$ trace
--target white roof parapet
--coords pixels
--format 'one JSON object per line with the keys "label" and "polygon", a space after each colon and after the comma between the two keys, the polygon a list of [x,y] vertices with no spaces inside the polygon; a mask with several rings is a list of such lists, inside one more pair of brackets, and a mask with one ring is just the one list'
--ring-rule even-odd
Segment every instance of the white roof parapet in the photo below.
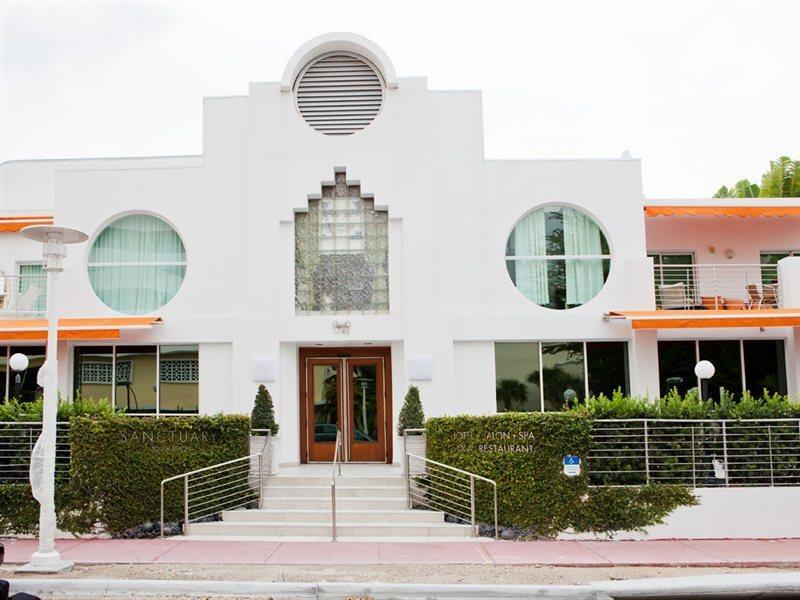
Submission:
{"label": "white roof parapet", "polygon": [[292,56],[285,67],[281,81],[281,91],[286,92],[291,91],[296,78],[305,65],[316,57],[329,52],[338,51],[350,52],[362,56],[371,62],[380,72],[387,87],[391,89],[398,87],[396,72],[390,60],[383,50],[376,44],[363,36],[347,32],[332,32],[312,38],[300,47]]}

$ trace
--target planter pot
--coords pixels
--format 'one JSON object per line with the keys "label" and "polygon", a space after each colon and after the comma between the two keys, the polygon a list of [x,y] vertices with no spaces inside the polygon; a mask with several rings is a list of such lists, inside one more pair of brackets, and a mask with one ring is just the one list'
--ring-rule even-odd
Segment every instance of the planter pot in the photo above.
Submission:
{"label": "planter pot", "polygon": [[[264,443],[271,442],[271,452],[272,464],[266,469],[266,473],[273,475],[277,473],[280,462],[280,458],[281,438],[279,434],[275,436],[250,436],[249,441],[250,455],[256,454],[260,454],[264,448]],[[258,462],[256,458],[251,459],[251,468],[253,472],[257,472]]]}
{"label": "planter pot", "polygon": [[[404,474],[406,467],[405,452],[423,457],[426,457],[426,435],[409,435],[405,437],[405,447],[401,461],[403,472]],[[401,449],[403,446],[403,436],[401,436]]]}

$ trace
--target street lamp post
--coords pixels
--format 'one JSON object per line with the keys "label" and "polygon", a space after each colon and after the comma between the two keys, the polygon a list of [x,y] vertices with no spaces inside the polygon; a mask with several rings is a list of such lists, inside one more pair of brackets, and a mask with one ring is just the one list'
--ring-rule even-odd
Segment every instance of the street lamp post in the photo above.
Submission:
{"label": "street lamp post", "polygon": [[39,371],[37,381],[44,390],[42,432],[31,454],[31,481],[32,493],[40,504],[39,535],[39,548],[32,555],[29,563],[17,570],[25,572],[53,573],[69,570],[74,563],[61,560],[60,554],[55,548],[56,516],[54,499],[57,411],[58,400],[57,381],[57,329],[58,325],[57,286],[58,275],[63,269],[63,260],[66,254],[65,244],[80,243],[89,239],[86,234],[78,230],[54,226],[39,225],[23,228],[21,234],[25,237],[43,244],[44,269],[47,275],[46,294],[46,319],[48,323],[46,359]]}
{"label": "street lamp post", "polygon": [[14,393],[12,397],[21,402],[22,374],[29,366],[29,359],[25,354],[19,353],[15,353],[10,358],[8,363],[11,370],[15,373],[14,380]]}
{"label": "street lamp post", "polygon": [[694,369],[695,375],[700,379],[700,396],[701,400],[708,400],[708,380],[715,374],[715,367],[709,360],[701,360],[696,365]]}

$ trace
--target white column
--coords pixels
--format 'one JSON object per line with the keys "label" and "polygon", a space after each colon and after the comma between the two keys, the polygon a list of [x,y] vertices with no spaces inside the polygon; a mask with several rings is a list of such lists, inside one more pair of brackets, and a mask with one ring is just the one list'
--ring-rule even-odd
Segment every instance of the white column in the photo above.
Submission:
{"label": "white column", "polygon": [[632,340],[629,346],[629,359],[631,394],[635,396],[646,397],[654,401],[660,395],[659,382],[658,359],[657,330],[633,330]]}
{"label": "white column", "polygon": [[[800,257],[788,257],[778,261],[779,300],[781,308],[800,309]],[[790,336],[786,348],[787,376],[788,392],[795,400],[800,401],[800,327],[794,327]]]}

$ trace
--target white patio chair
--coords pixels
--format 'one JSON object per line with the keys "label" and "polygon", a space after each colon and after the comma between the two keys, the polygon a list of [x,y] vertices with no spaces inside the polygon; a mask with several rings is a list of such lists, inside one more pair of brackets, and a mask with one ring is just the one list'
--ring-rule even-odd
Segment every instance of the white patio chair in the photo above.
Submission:
{"label": "white patio chair", "polygon": [[686,285],[682,282],[672,284],[664,284],[658,286],[661,306],[662,309],[690,309],[691,303],[686,293]]}
{"label": "white patio chair", "polygon": [[35,285],[30,285],[22,294],[18,295],[9,303],[7,307],[3,309],[3,316],[7,318],[22,317],[26,317],[30,316],[42,292],[39,287]]}

